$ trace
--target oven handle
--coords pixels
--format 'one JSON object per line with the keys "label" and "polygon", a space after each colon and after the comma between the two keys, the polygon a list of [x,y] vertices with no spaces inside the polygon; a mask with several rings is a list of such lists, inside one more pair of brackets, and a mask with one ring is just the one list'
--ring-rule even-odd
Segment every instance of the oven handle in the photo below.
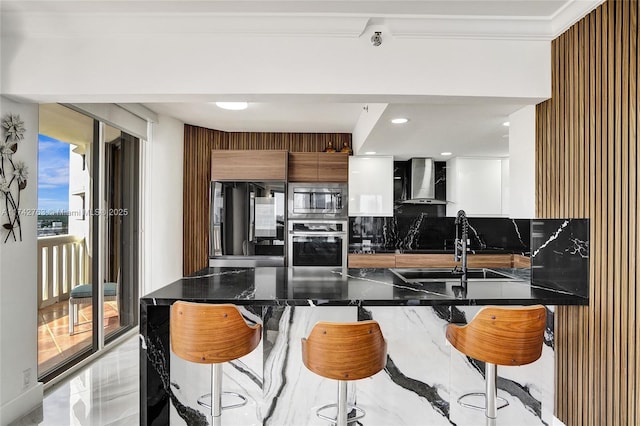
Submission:
{"label": "oven handle", "polygon": [[346,237],[347,233],[343,231],[341,232],[305,232],[293,231],[289,231],[289,234],[295,236],[333,236]]}

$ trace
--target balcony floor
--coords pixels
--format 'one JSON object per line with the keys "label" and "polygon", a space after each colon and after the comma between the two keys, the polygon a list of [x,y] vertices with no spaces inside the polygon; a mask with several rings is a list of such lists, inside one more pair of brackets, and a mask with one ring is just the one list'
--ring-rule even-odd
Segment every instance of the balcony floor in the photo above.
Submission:
{"label": "balcony floor", "polygon": [[[69,306],[67,301],[62,301],[39,310],[38,315],[38,372],[39,376],[72,356],[81,350],[91,345],[92,334],[92,305],[79,305],[79,318],[75,328],[75,335],[69,336],[69,321],[68,310]],[[104,313],[105,335],[119,328],[117,302],[104,302]]]}

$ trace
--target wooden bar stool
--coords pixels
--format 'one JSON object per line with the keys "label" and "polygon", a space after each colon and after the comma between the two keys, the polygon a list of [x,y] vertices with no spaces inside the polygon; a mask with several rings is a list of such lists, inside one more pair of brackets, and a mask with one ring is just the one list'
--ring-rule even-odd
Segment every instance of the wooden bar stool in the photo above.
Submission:
{"label": "wooden bar stool", "polygon": [[261,326],[258,324],[251,326],[247,324],[236,306],[231,304],[221,304],[217,305],[177,301],[172,305],[170,319],[170,337],[172,351],[182,359],[192,362],[211,365],[211,393],[198,398],[198,404],[210,409],[212,417],[220,417],[222,409],[233,408],[245,405],[247,401],[245,397],[237,393],[227,392],[223,393],[237,399],[235,402],[222,407],[222,363],[234,360],[248,354],[256,348],[261,339]]}
{"label": "wooden bar stool", "polygon": [[[486,393],[471,393],[463,395],[458,399],[458,403],[466,407],[484,410],[486,417],[494,420],[497,416],[497,410],[508,405],[508,401],[497,397],[497,365],[510,366],[526,365],[535,361],[541,356],[546,324],[546,308],[540,305],[528,307],[483,307],[470,322],[464,326],[449,324],[446,331],[446,336],[449,342],[459,351],[468,356],[485,362],[485,385]],[[466,403],[464,399],[471,396],[485,396],[485,407]],[[497,398],[505,402],[501,406],[497,406]]]}
{"label": "wooden bar stool", "polygon": [[[366,413],[359,407],[347,404],[347,382],[372,376],[382,370],[386,364],[387,346],[377,321],[370,320],[351,323],[318,322],[314,327],[308,337],[302,339],[302,354],[304,365],[311,371],[323,377],[338,380],[338,402],[320,407],[316,412],[317,416],[340,426],[347,426],[347,421],[352,422],[362,418]],[[337,406],[337,415],[334,419],[322,413],[326,410]],[[354,408],[358,414],[352,418],[347,419],[348,412]]]}

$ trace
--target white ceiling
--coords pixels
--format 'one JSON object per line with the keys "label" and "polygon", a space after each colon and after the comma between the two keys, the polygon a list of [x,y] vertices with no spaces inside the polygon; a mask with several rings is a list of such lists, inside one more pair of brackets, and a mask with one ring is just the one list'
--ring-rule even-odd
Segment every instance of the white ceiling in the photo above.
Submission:
{"label": "white ceiling", "polygon": [[[206,34],[212,32],[241,34],[285,34],[360,37],[366,29],[380,28],[393,37],[428,38],[434,37],[551,40],[599,4],[603,0],[408,0],[341,0],[233,1],[211,0],[180,1],[176,0],[95,0],[73,1],[45,0],[39,1],[3,0],[0,5],[4,18],[3,34],[39,34],[43,36],[70,37],[124,31],[150,34],[181,33]],[[456,156],[508,156],[508,129],[502,125],[509,115],[527,103],[518,99],[458,98],[416,99],[381,94],[374,99],[359,96],[335,97],[330,95],[248,96],[249,108],[244,111],[224,111],[209,103],[218,100],[241,100],[232,94],[223,99],[199,94],[175,98],[175,102],[143,104],[154,112],[174,117],[188,124],[228,131],[315,132],[353,132],[364,107],[370,102],[389,104],[360,149],[399,157],[426,156],[441,158],[440,152],[451,151]],[[410,121],[403,126],[393,125],[388,121],[395,116],[406,116]],[[60,16],[65,18],[65,25],[59,25]]]}
{"label": "white ceiling", "polygon": [[303,99],[299,102],[283,101],[259,102],[251,102],[245,111],[231,111],[218,108],[215,103],[201,102],[177,103],[149,103],[143,104],[156,113],[172,116],[188,124],[227,131],[284,132],[352,132],[362,107],[361,103],[346,103],[310,101]]}
{"label": "white ceiling", "polygon": [[[525,105],[491,99],[454,99],[434,101],[427,103],[390,103],[367,138],[359,155],[367,151],[373,151],[381,155],[393,155],[400,159],[422,156],[445,159],[440,153],[447,151],[452,152],[454,156],[470,156],[501,157],[508,156],[508,128],[503,125],[510,115]],[[174,117],[188,124],[225,131],[270,132],[352,132],[367,102],[340,102],[318,101],[312,103],[279,101],[275,102],[251,102],[245,111],[225,111],[210,103],[148,103],[144,105],[154,112]],[[390,120],[396,117],[404,117],[409,119],[408,123],[401,125],[392,124]]]}
{"label": "white ceiling", "polygon": [[[374,151],[379,154],[390,154],[399,159],[408,159],[412,157],[431,157],[437,159],[450,158],[441,155],[442,152],[451,152],[453,157],[463,156],[476,157],[501,157],[509,155],[508,127],[503,125],[508,119],[509,114],[520,109],[523,105],[505,104],[485,101],[468,102],[464,103],[432,104],[393,104],[388,106],[367,139],[364,147],[365,151]],[[410,120],[404,124],[391,124],[391,118],[404,117]]]}

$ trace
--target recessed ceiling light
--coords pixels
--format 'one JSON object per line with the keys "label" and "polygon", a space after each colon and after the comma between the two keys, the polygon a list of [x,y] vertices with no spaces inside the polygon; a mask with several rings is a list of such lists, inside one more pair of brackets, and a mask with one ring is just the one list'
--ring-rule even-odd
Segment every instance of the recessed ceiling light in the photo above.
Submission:
{"label": "recessed ceiling light", "polygon": [[374,151],[369,151],[365,152],[365,155],[374,155],[377,153]]}
{"label": "recessed ceiling light", "polygon": [[407,118],[403,118],[399,117],[400,118],[395,118],[390,121],[394,124],[403,124],[408,122],[409,120]]}
{"label": "recessed ceiling light", "polygon": [[509,127],[510,123],[510,122],[507,121],[503,123],[503,126],[508,127]]}
{"label": "recessed ceiling light", "polygon": [[442,152],[441,155],[444,156],[449,156],[453,154],[450,152]]}
{"label": "recessed ceiling light", "polygon": [[214,104],[220,108],[230,110],[242,110],[247,109],[249,103],[245,102],[217,102]]}

